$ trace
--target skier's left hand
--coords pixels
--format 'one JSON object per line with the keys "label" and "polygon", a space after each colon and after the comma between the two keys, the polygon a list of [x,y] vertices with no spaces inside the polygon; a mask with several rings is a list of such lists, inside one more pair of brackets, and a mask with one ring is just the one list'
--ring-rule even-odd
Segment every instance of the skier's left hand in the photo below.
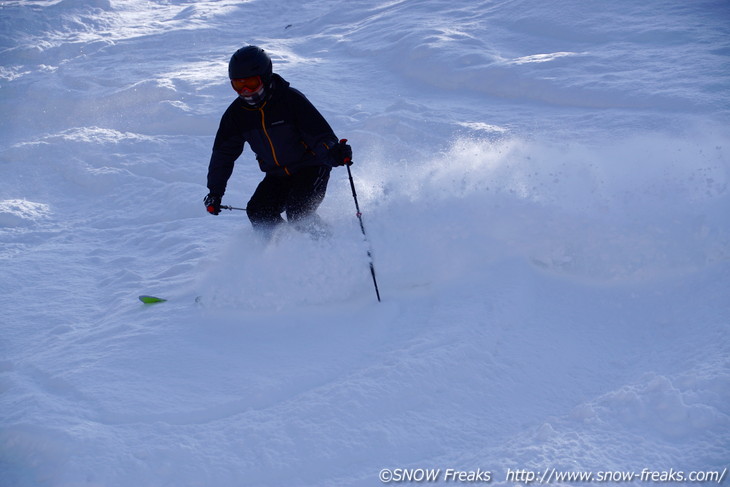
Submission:
{"label": "skier's left hand", "polygon": [[329,154],[333,162],[333,167],[336,167],[344,165],[348,165],[348,166],[352,164],[352,150],[351,146],[347,143],[347,139],[342,139],[335,145],[329,149]]}

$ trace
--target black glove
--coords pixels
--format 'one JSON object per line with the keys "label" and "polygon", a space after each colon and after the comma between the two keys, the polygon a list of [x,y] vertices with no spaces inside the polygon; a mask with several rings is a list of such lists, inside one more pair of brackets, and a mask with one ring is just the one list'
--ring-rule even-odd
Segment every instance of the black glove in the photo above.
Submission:
{"label": "black glove", "polygon": [[329,149],[329,154],[333,162],[333,167],[352,164],[352,150],[351,146],[347,143],[347,139],[342,139],[335,145]]}
{"label": "black glove", "polygon": [[208,212],[214,215],[218,215],[221,210],[221,196],[214,195],[209,193],[204,200],[205,207]]}

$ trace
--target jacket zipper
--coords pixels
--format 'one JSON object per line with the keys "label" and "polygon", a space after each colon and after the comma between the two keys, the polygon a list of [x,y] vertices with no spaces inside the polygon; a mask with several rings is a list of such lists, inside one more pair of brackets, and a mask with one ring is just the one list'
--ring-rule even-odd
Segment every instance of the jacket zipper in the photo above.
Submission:
{"label": "jacket zipper", "polygon": [[275,163],[277,167],[282,167],[287,175],[291,175],[289,171],[285,166],[281,166],[278,160],[274,146],[274,145],[268,132],[265,125],[265,117],[263,107],[264,109],[265,104],[259,109],[261,116],[261,122],[263,131],[269,143],[272,153],[273,158]]}

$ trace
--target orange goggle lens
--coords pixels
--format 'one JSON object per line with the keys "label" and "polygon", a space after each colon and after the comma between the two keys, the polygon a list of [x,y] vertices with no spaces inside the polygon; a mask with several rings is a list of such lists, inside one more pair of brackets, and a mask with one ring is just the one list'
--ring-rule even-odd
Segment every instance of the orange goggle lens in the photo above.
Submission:
{"label": "orange goggle lens", "polygon": [[253,93],[259,90],[262,85],[262,81],[260,76],[251,76],[251,77],[231,79],[231,84],[234,90],[239,93]]}

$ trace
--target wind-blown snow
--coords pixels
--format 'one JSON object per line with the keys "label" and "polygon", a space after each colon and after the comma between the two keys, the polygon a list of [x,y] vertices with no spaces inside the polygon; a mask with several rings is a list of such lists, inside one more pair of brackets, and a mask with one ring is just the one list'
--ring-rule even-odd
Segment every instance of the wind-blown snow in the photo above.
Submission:
{"label": "wind-blown snow", "polygon": [[[493,485],[515,485],[509,469],[580,471],[720,471],[730,466],[730,7],[725,1],[593,2],[571,1],[262,1],[37,0],[0,2],[0,304],[0,479],[3,486],[377,486],[381,469],[430,468],[491,471]],[[320,215],[332,225],[333,238],[318,242],[286,229],[267,247],[257,240],[241,211],[210,217],[202,206],[209,153],[220,116],[234,96],[226,79],[226,64],[233,50],[252,42],[271,52],[276,70],[307,95],[355,150],[353,171],[369,240],[362,241],[345,169],[335,169]],[[223,203],[243,207],[261,176],[248,147],[238,163]],[[372,247],[383,303],[376,302],[366,258]],[[136,301],[140,293],[167,297],[165,304],[146,306]]]}

